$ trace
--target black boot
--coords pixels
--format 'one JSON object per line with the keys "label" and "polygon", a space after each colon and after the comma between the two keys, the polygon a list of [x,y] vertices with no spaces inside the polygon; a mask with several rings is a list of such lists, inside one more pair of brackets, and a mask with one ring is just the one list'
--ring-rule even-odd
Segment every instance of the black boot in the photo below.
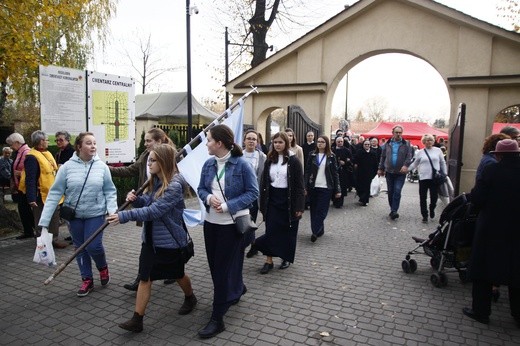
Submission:
{"label": "black boot", "polygon": [[247,258],[251,258],[258,254],[258,251],[255,246],[254,244],[255,243],[251,244],[250,250],[247,252],[246,256]]}
{"label": "black boot", "polygon": [[225,330],[225,326],[223,321],[222,319],[218,320],[211,318],[209,322],[203,329],[198,332],[199,337],[205,339],[215,336]]}
{"label": "black boot", "polygon": [[123,323],[119,324],[119,327],[128,331],[134,332],[137,333],[141,332],[143,329],[143,316],[140,315],[136,312],[135,311],[133,317],[129,320]]}
{"label": "black boot", "polygon": [[197,300],[194,294],[193,293],[190,297],[186,296],[182,305],[178,312],[179,315],[186,315],[190,313],[195,307],[197,303]]}
{"label": "black boot", "polygon": [[140,275],[137,275],[136,279],[130,284],[125,284],[123,287],[128,290],[133,291],[137,291],[140,280]]}

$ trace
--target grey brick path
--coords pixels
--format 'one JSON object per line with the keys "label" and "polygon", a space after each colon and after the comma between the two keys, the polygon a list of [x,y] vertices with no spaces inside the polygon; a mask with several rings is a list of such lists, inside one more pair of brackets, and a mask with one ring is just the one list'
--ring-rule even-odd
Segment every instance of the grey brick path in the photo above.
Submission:
{"label": "grey brick path", "polygon": [[[490,326],[481,325],[463,316],[460,310],[471,303],[470,284],[461,284],[456,273],[448,274],[448,286],[441,289],[433,287],[428,280],[431,272],[428,256],[417,256],[418,270],[413,274],[402,273],[401,263],[407,251],[413,248],[412,235],[425,236],[435,229],[433,221],[425,227],[420,221],[418,206],[418,184],[406,183],[399,220],[389,221],[386,194],[373,199],[367,209],[357,206],[353,195],[348,196],[345,209],[331,209],[326,224],[326,234],[314,244],[310,242],[309,213],[305,214],[301,223],[295,264],[285,271],[275,269],[265,276],[258,273],[263,263],[263,256],[245,260],[244,275],[248,291],[238,305],[232,307],[226,316],[226,331],[212,339],[204,341],[197,338],[196,333],[207,321],[211,312],[212,284],[205,256],[201,226],[190,230],[196,246],[196,255],[187,266],[199,303],[194,312],[187,316],[180,316],[176,313],[183,300],[182,291],[175,285],[166,286],[159,282],[154,284],[151,300],[145,318],[145,331],[140,334],[132,334],[118,328],[116,324],[129,318],[133,312],[134,294],[121,287],[135,277],[138,262],[140,229],[132,223],[107,228],[104,238],[111,272],[111,284],[105,288],[98,287],[88,297],[78,298],[75,293],[80,282],[77,265],[74,261],[47,287],[42,283],[54,270],[31,263],[34,250],[34,240],[17,241],[12,239],[0,241],[0,345],[103,345],[107,344],[152,345],[474,345],[520,345],[520,333],[509,314],[506,287],[502,288],[502,298],[493,305]],[[67,259],[73,251],[69,248],[57,251],[59,264]]]}

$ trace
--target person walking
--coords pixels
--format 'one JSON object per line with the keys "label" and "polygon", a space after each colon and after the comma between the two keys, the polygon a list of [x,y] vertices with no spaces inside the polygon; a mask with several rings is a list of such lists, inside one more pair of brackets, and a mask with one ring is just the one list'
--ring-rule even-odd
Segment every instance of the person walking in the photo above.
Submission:
{"label": "person walking", "polygon": [[410,165],[412,156],[412,151],[409,143],[403,139],[403,126],[397,125],[392,128],[392,137],[386,144],[381,154],[381,158],[377,175],[386,177],[388,196],[388,201],[390,208],[390,212],[389,217],[393,220],[399,218],[398,210],[400,205],[401,195],[401,191],[405,183],[407,168]]}
{"label": "person walking", "polygon": [[11,183],[12,195],[13,201],[17,203],[18,212],[20,217],[23,229],[23,233],[15,238],[18,240],[30,238],[34,238],[34,219],[31,208],[28,203],[26,194],[18,189],[22,173],[24,170],[24,166],[26,155],[30,150],[29,146],[25,143],[24,137],[18,133],[13,133],[7,137],[6,142],[16,153],[16,156],[13,163]]}
{"label": "person walking", "polygon": [[[435,216],[435,210],[438,198],[438,188],[433,179],[434,173],[432,168],[447,175],[447,167],[443,155],[442,150],[438,147],[433,146],[435,138],[429,134],[425,134],[422,138],[422,142],[425,147],[417,152],[415,159],[406,169],[408,171],[412,171],[417,168],[419,176],[419,186],[420,208],[423,223],[428,223],[428,214],[432,220]],[[430,195],[430,203],[428,208],[427,201],[428,190]]]}
{"label": "person walking", "polygon": [[4,194],[5,190],[9,190],[11,186],[12,170],[13,160],[11,159],[11,155],[13,150],[9,147],[4,147],[2,150],[2,155],[0,158],[0,192],[1,196],[0,197],[1,203],[4,203]]}
{"label": "person walking", "polygon": [[520,149],[517,141],[512,139],[505,139],[498,142],[494,151],[498,162],[486,166],[470,194],[471,202],[478,213],[468,269],[468,276],[472,281],[472,306],[463,308],[463,314],[481,323],[488,324],[491,311],[492,285],[507,285],[509,292],[509,302],[511,314],[520,328],[520,257],[517,246],[520,242],[520,234],[517,227],[518,221],[518,197],[520,193],[520,181],[517,176],[520,169]]}
{"label": "person walking", "polygon": [[70,144],[71,135],[66,131],[59,131],[55,133],[55,139],[58,149],[57,153],[55,155],[55,160],[59,167],[69,160],[72,156],[74,152],[74,147]]}
{"label": "person walking", "polygon": [[340,198],[342,194],[339,179],[337,162],[336,157],[331,151],[329,137],[322,135],[317,137],[316,146],[316,150],[310,154],[305,171],[305,192],[309,197],[310,201],[311,237],[311,242],[314,242],[325,233],[324,221],[328,213],[331,197]]}
{"label": "person walking", "polygon": [[[258,134],[254,129],[250,129],[245,132],[244,139],[244,149],[243,156],[245,160],[249,162],[256,175],[258,184],[262,175],[266,159],[266,155],[257,148]],[[255,237],[255,230],[246,235],[250,239],[246,240],[246,245],[251,244],[250,250],[246,254],[247,259],[255,256],[258,252],[254,245]],[[252,203],[250,210],[250,214],[253,221],[256,222],[259,208],[258,207],[258,199]]]}
{"label": "person walking", "polygon": [[292,128],[287,128],[286,127],[285,132],[289,138],[290,144],[289,150],[299,159],[302,165],[303,165],[304,160],[304,156],[302,147],[297,144],[297,140],[294,132]]}
{"label": "person walking", "polygon": [[211,127],[207,135],[207,146],[209,154],[214,156],[206,161],[202,168],[200,182],[197,191],[199,197],[206,207],[206,214],[203,229],[207,257],[214,287],[213,306],[210,320],[205,327],[198,332],[199,338],[210,338],[225,330],[225,326],[223,318],[231,305],[238,303],[241,297],[247,290],[244,284],[242,275],[246,235],[239,234],[234,221],[237,217],[250,214],[249,208],[258,197],[258,185],[256,176],[250,164],[242,158],[243,153],[240,145],[234,143],[234,134],[228,126],[222,124]]}
{"label": "person walking", "polygon": [[352,153],[351,150],[344,145],[345,141],[343,137],[339,136],[335,139],[336,145],[334,149],[332,150],[336,157],[338,164],[338,169],[339,181],[341,189],[341,196],[338,198],[333,198],[333,204],[335,208],[342,208],[344,204],[344,199],[348,193],[349,186],[351,186],[349,175],[351,175],[353,171]]}
{"label": "person walking", "polygon": [[[78,248],[104,223],[106,214],[114,214],[117,210],[117,197],[116,188],[112,181],[108,166],[102,162],[96,152],[96,140],[93,134],[89,132],[82,132],[75,138],[75,152],[70,160],[65,163],[58,171],[55,182],[50,189],[38,223],[40,227],[47,228],[51,222],[59,202],[65,196],[63,206],[75,209],[75,218],[70,220],[70,230],[74,246]],[[108,268],[103,242],[103,231],[79,253],[76,258],[80,271],[82,282],[81,286],[76,295],[82,297],[87,296],[94,288],[94,283],[91,259],[93,260],[99,272],[101,286],[107,286],[110,280]]]}
{"label": "person walking", "polygon": [[135,304],[135,311],[131,319],[118,325],[123,329],[138,333],[143,330],[143,319],[151,294],[152,282],[156,280],[173,279],[178,283],[185,295],[184,301],[177,314],[185,315],[191,312],[198,302],[193,292],[190,278],[185,272],[185,263],[180,249],[188,245],[188,234],[183,219],[183,211],[185,207],[183,195],[183,183],[178,171],[176,161],[171,159],[175,156],[175,149],[169,144],[159,144],[150,151],[148,159],[149,170],[151,177],[143,195],[137,196],[133,190],[128,193],[127,200],[133,202],[133,209],[121,211],[108,217],[109,223],[115,224],[138,220],[144,222],[141,251],[139,259],[139,275],[140,279]]}
{"label": "person walking", "polygon": [[279,132],[272,137],[272,148],[268,154],[260,186],[260,210],[265,221],[265,234],[256,239],[255,246],[266,256],[266,260],[260,272],[262,274],[267,274],[273,267],[273,257],[279,257],[283,260],[278,269],[286,269],[294,262],[299,222],[304,210],[305,196],[303,168],[298,158],[290,153],[290,140],[285,132]]}
{"label": "person walking", "polygon": [[[134,163],[128,166],[118,167],[108,166],[113,177],[138,177],[138,187],[142,186],[150,176],[149,167],[147,163],[150,152],[155,145],[163,144],[168,144],[175,148],[175,145],[162,129],[158,128],[152,128],[144,135],[144,143],[145,149]],[[137,275],[134,281],[123,285],[124,288],[131,291],[137,291],[139,285],[140,279],[139,275]],[[175,280],[165,280],[164,284],[170,284],[175,282]],[[142,222],[138,221],[135,225],[142,226]]]}
{"label": "person walking", "polygon": [[363,149],[357,151],[353,161],[357,177],[356,178],[357,185],[356,188],[357,194],[359,198],[359,205],[364,206],[368,206],[370,195],[370,186],[373,179],[376,176],[379,162],[377,158],[378,154],[377,150],[371,147],[371,141],[366,139],[363,143]]}
{"label": "person walking", "polygon": [[[47,136],[43,131],[37,130],[31,134],[32,149],[26,155],[24,165],[24,170],[22,173],[19,186],[19,190],[26,194],[28,203],[31,208],[34,220],[34,224],[38,225],[49,192],[55,181],[55,177],[58,167],[53,156],[48,150],[49,141]],[[58,204],[55,204],[53,212],[49,218],[49,222],[46,226],[53,237],[53,247],[60,249],[67,247],[69,243],[59,240],[59,211]],[[37,227],[35,235],[40,236],[41,229]],[[62,202],[61,197],[58,202]]]}

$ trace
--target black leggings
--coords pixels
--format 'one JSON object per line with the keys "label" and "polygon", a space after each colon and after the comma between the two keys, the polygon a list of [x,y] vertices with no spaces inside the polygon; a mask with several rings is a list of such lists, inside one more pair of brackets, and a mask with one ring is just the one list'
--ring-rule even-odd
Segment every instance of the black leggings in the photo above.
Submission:
{"label": "black leggings", "polygon": [[432,179],[425,179],[419,181],[419,191],[420,201],[421,215],[424,217],[428,217],[427,197],[428,189],[430,192],[430,203],[429,207],[430,211],[435,210],[438,198],[437,186],[434,184]]}

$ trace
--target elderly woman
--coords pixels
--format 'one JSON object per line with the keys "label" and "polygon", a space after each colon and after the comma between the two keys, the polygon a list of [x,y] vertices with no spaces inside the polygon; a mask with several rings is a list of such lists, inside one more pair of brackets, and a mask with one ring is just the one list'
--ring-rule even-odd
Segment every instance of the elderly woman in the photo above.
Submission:
{"label": "elderly woman", "polygon": [[12,174],[12,158],[11,160],[12,149],[9,147],[4,147],[2,150],[2,157],[0,157],[0,184],[2,188],[9,188],[10,186],[10,182]]}
{"label": "elderly woman", "polygon": [[30,149],[26,143],[22,135],[18,133],[14,133],[7,137],[6,142],[16,153],[12,168],[11,184],[12,188],[12,195],[13,201],[17,203],[19,215],[23,226],[23,233],[15,238],[21,240],[19,239],[34,238],[34,220],[31,209],[27,201],[26,194],[18,190],[21,176],[24,169],[24,164],[26,156]]}
{"label": "elderly woman", "polygon": [[520,193],[520,181],[517,176],[520,169],[520,151],[517,141],[510,139],[505,139],[498,142],[494,152],[498,162],[485,167],[471,192],[471,203],[479,211],[468,270],[469,277],[472,281],[472,307],[462,309],[465,315],[481,323],[488,324],[491,312],[492,284],[507,285],[509,289],[509,299],[511,314],[520,328],[520,256],[518,250],[518,245],[520,238],[517,225],[518,221],[518,197]]}
{"label": "elderly woman", "polygon": [[59,150],[56,154],[55,158],[58,165],[59,166],[63,165],[66,162],[71,158],[74,152],[74,148],[70,142],[71,136],[67,131],[59,131],[55,133],[55,141]]}
{"label": "elderly woman", "polygon": [[[47,135],[42,131],[38,130],[31,134],[32,149],[26,155],[24,164],[26,169],[22,173],[19,186],[19,190],[26,194],[28,203],[32,210],[35,226],[39,222],[49,192],[55,180],[55,176],[58,169],[56,162],[52,154],[48,150],[49,141]],[[58,206],[56,205],[53,210],[48,225],[49,231],[53,236],[53,246],[57,248],[64,248],[68,246],[68,243],[58,240],[59,232],[59,219]],[[41,231],[40,226],[37,230],[38,236]]]}
{"label": "elderly woman", "polygon": [[432,168],[443,173],[447,174],[447,167],[441,149],[433,146],[435,140],[433,136],[429,134],[425,134],[422,139],[422,142],[425,146],[425,148],[417,152],[415,159],[408,168],[407,171],[412,171],[417,168],[419,173],[419,185],[420,207],[423,224],[428,222],[427,194],[429,190],[430,196],[429,215],[432,220],[435,216],[435,210],[438,197],[437,188],[433,180],[434,173]]}

